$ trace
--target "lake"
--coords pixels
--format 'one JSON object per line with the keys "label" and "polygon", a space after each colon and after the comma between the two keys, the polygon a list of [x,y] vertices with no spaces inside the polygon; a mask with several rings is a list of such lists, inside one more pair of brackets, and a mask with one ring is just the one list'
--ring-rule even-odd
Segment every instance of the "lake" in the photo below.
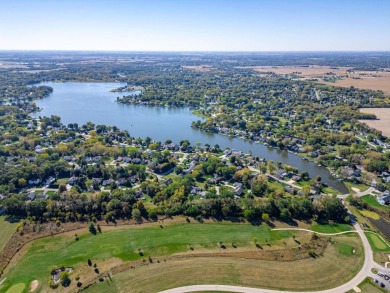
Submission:
{"label": "lake", "polygon": [[63,124],[76,123],[80,126],[90,121],[96,124],[115,126],[121,129],[128,130],[131,136],[144,138],[148,136],[155,140],[164,142],[167,138],[176,143],[187,138],[193,144],[199,142],[203,145],[207,143],[212,146],[218,144],[222,149],[227,147],[247,153],[252,152],[253,155],[296,167],[300,172],[307,171],[311,177],[321,176],[323,182],[343,193],[348,193],[346,186],[332,177],[327,169],[323,167],[318,167],[315,163],[303,160],[300,156],[260,144],[250,142],[242,139],[204,132],[191,128],[191,122],[195,120],[201,120],[201,118],[193,114],[189,108],[166,108],[131,105],[124,105],[116,102],[116,98],[130,93],[108,92],[112,89],[126,85],[122,83],[78,83],[72,82],[60,83],[49,82],[38,84],[51,86],[54,91],[49,97],[36,101],[37,106],[43,109],[34,117],[56,115],[60,115]]}

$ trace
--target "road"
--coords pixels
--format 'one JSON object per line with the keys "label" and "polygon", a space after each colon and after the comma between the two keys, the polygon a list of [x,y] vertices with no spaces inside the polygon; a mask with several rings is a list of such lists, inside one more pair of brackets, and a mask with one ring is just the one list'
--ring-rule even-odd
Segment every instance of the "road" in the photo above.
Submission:
{"label": "road", "polygon": [[[364,232],[361,228],[359,222],[354,222],[353,225],[356,231],[352,231],[329,234],[319,233],[318,234],[331,236],[354,232],[358,234],[361,238],[364,250],[364,262],[362,268],[355,277],[346,283],[335,288],[320,291],[306,292],[307,293],[341,293],[346,292],[356,287],[368,276],[375,278],[387,285],[390,283],[377,275],[371,272],[372,267],[377,269],[377,270],[390,275],[390,270],[374,262],[372,249]],[[207,291],[224,291],[229,292],[252,293],[298,293],[293,291],[282,291],[265,289],[236,286],[222,285],[196,285],[192,286],[187,286],[175,288],[163,291],[159,293],[177,293]],[[313,233],[314,231],[303,229],[294,229],[297,230],[301,230],[311,232]],[[387,286],[388,291],[390,288]],[[285,229],[292,230],[290,228]],[[282,230],[281,228],[276,230]]]}

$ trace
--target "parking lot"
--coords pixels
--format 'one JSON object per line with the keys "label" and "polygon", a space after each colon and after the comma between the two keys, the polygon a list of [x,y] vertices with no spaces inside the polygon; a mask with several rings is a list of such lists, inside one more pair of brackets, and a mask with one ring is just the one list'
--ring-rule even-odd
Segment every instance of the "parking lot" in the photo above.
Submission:
{"label": "parking lot", "polygon": [[386,288],[389,292],[390,290],[390,276],[380,271],[378,271],[378,272],[375,278],[374,277],[374,282],[381,286],[382,288]]}

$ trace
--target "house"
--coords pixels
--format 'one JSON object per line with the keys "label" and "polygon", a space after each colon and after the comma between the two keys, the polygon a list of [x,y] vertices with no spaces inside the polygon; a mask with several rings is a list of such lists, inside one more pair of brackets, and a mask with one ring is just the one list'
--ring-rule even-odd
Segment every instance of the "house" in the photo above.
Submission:
{"label": "house", "polygon": [[140,164],[141,163],[141,159],[137,158],[134,158],[134,160],[133,158],[131,162],[134,164]]}
{"label": "house", "polygon": [[202,190],[201,188],[196,186],[192,186],[191,189],[190,193],[194,195],[199,193],[203,191]]}
{"label": "house", "polygon": [[92,184],[95,184],[100,185],[102,181],[102,179],[100,178],[92,178]]}
{"label": "house", "polygon": [[28,181],[29,185],[38,185],[41,181],[39,178],[37,179],[33,179]]}
{"label": "house", "polygon": [[291,194],[294,194],[294,187],[288,185],[284,187],[284,191],[285,191]]}
{"label": "house", "polygon": [[297,175],[296,175],[292,177],[292,180],[296,182],[297,182],[301,181],[301,177]]}
{"label": "house", "polygon": [[42,192],[40,193],[37,195],[36,194],[35,200],[43,199],[47,199],[49,196],[46,194]]}
{"label": "house", "polygon": [[143,195],[142,191],[137,191],[135,195],[137,197],[135,198],[139,198],[143,197]]}
{"label": "house", "polygon": [[67,183],[72,186],[76,184],[78,180],[78,178],[74,176],[72,176],[68,181]]}
{"label": "house", "polygon": [[74,158],[71,156],[64,156],[63,159],[68,162],[74,162]]}
{"label": "house", "polygon": [[28,200],[29,200],[31,201],[35,199],[36,195],[34,191],[32,191],[28,193],[27,196]]}
{"label": "house", "polygon": [[114,182],[114,180],[110,178],[111,179],[105,180],[102,182],[102,186],[105,186],[103,187],[110,185]]}
{"label": "house", "polygon": [[56,179],[52,176],[48,177],[45,181],[45,185],[49,186],[51,184],[54,182],[55,182]]}
{"label": "house", "polygon": [[119,178],[117,182],[118,186],[126,185],[128,181],[127,178]]}
{"label": "house", "polygon": [[125,163],[129,163],[133,160],[131,158],[127,157],[123,157],[123,162]]}
{"label": "house", "polygon": [[42,146],[38,145],[35,147],[35,152],[40,153],[42,152]]}
{"label": "house", "polygon": [[390,194],[386,195],[384,195],[380,197],[378,197],[378,202],[383,205],[386,205],[390,203]]}
{"label": "house", "polygon": [[242,194],[243,192],[243,184],[238,182],[236,182],[233,184],[234,194],[234,195],[238,196]]}
{"label": "house", "polygon": [[173,184],[173,182],[172,178],[168,178],[168,179],[163,182],[167,185],[167,186],[171,184],[172,182]]}

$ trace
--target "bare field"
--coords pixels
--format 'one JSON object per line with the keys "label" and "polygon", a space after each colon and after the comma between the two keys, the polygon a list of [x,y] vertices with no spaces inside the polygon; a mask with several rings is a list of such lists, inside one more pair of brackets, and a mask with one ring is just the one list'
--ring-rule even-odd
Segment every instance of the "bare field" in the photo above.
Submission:
{"label": "bare field", "polygon": [[390,137],[390,108],[363,108],[359,110],[364,113],[375,114],[379,120],[359,120],[359,122],[364,123],[371,127],[381,131],[384,136]]}
{"label": "bare field", "polygon": [[[262,66],[252,67],[255,71],[262,72],[273,72],[277,74],[290,74],[294,72],[304,79],[311,79],[316,78],[321,83],[335,86],[348,87],[353,86],[362,89],[381,90],[386,93],[390,93],[390,72],[372,71],[360,71],[346,72],[351,67],[341,67],[317,66],[314,65],[305,67],[301,66]],[[333,76],[342,77],[342,79],[338,79],[334,82],[324,81],[323,77],[330,78]],[[333,73],[333,75],[328,73]]]}

